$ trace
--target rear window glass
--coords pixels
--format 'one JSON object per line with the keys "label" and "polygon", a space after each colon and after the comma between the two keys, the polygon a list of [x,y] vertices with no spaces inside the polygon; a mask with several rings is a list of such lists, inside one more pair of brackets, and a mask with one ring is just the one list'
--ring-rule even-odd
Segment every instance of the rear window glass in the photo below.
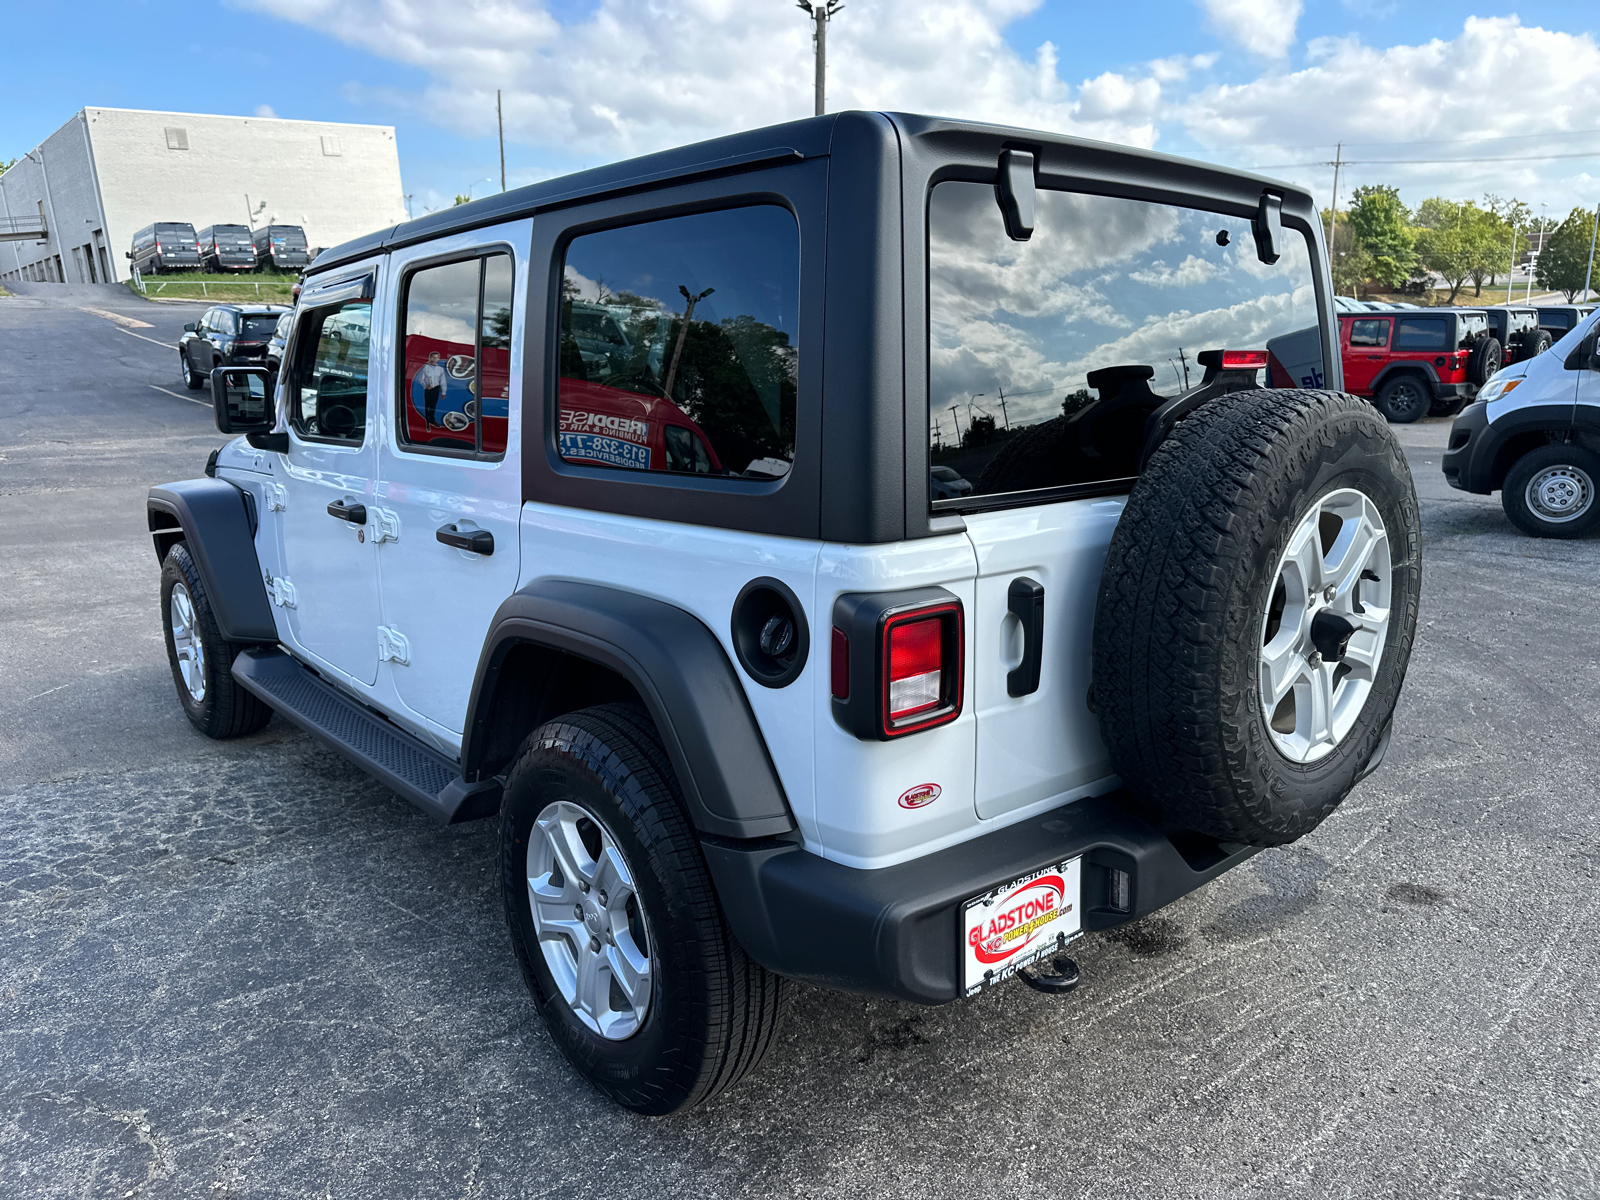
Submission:
{"label": "rear window glass", "polygon": [[1352,322],[1349,343],[1352,347],[1385,347],[1388,342],[1390,324],[1389,320],[1357,320]]}
{"label": "rear window glass", "polygon": [[242,318],[243,322],[241,336],[248,339],[266,340],[272,337],[279,320],[278,316],[271,314],[262,315],[246,315]]}
{"label": "rear window glass", "polygon": [[1540,323],[1548,328],[1570,329],[1574,322],[1570,313],[1558,311],[1545,311],[1540,314]]}
{"label": "rear window glass", "polygon": [[1442,351],[1450,348],[1448,342],[1448,319],[1441,317],[1425,318],[1403,318],[1399,320],[1394,342],[1394,350],[1425,351]]}
{"label": "rear window glass", "polygon": [[794,453],[798,354],[799,230],[789,210],[771,204],[659,220],[580,236],[567,249],[562,283],[558,449],[567,462],[629,470],[769,480],[787,475]]}
{"label": "rear window glass", "polygon": [[1259,373],[1258,384],[1321,386],[1325,378],[1309,247],[1287,226],[1278,263],[1268,266],[1257,258],[1250,219],[1136,200],[1042,190],[1037,195],[1035,232],[1027,243],[1009,240],[991,185],[952,181],[935,186],[929,206],[929,435],[932,466],[953,471],[960,483],[938,473],[928,481],[936,503],[966,503],[972,497],[1127,479],[1135,474],[1146,417],[1162,402],[1202,383],[1206,351],[1270,351],[1272,367]]}

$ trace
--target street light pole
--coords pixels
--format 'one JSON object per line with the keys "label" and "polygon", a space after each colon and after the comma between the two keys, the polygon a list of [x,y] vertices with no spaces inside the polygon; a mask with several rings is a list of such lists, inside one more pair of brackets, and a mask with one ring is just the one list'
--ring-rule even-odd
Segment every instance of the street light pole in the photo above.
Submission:
{"label": "street light pole", "polygon": [[1584,296],[1587,300],[1592,278],[1593,264],[1596,247],[1596,240],[1600,235],[1600,204],[1597,203],[1596,216],[1591,236],[1591,250],[1588,262],[1586,266],[1586,273],[1584,289]]}
{"label": "street light pole", "polygon": [[808,14],[814,22],[815,74],[815,115],[823,115],[826,111],[825,88],[826,66],[826,31],[828,20],[843,7],[841,0],[821,0],[814,4],[809,0],[797,0],[797,6]]}
{"label": "street light pole", "polygon": [[501,90],[497,88],[497,124],[499,139],[500,173],[500,180],[502,193],[506,190],[506,179],[503,124],[503,115],[501,97]]}

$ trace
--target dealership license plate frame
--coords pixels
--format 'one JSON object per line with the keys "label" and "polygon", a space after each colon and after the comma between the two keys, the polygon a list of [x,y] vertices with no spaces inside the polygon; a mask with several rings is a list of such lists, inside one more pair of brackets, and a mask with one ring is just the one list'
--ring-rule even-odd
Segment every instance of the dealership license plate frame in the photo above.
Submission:
{"label": "dealership license plate frame", "polygon": [[[962,903],[959,952],[963,962],[962,989],[966,997],[1012,977],[1019,969],[1059,951],[1082,934],[1082,855],[1029,873]],[[1023,947],[996,961],[994,956],[1006,943],[1026,937]],[[1037,906],[1052,892],[1057,898],[1054,905]]]}

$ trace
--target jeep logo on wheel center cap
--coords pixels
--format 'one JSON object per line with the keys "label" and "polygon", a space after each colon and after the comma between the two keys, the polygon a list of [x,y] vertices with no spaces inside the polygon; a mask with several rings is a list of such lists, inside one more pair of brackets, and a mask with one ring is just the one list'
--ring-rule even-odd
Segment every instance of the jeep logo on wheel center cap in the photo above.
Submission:
{"label": "jeep logo on wheel center cap", "polygon": [[915,786],[902,793],[898,799],[899,806],[908,809],[916,809],[927,806],[939,798],[942,793],[942,788],[937,783],[924,783]]}

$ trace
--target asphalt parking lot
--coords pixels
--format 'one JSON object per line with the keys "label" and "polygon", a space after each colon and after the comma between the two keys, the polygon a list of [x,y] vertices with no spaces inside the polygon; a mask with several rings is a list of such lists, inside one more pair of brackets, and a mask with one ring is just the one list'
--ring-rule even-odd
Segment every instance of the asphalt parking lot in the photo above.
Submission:
{"label": "asphalt parking lot", "polygon": [[768,1065],[739,1090],[687,1115],[652,1121],[617,1110],[570,1074],[531,1006],[509,949],[495,875],[492,821],[444,829],[280,721],[239,742],[211,743],[192,732],[173,697],[157,610],[158,566],[144,527],[147,486],[197,474],[222,436],[178,380],[174,342],[199,306],[154,306],[109,290],[34,287],[31,296],[0,298],[0,1143],[0,1188],[8,1197],[971,1196],[1546,1197],[1600,1194],[1600,841],[1597,837],[1600,539],[1565,544],[1517,536],[1494,499],[1451,492],[1438,471],[1448,420],[1401,428],[1423,502],[1425,573],[1419,636],[1388,760],[1323,827],[1136,926],[1077,944],[1084,986],[1060,1000],[1015,985],[935,1010],[801,988]]}

